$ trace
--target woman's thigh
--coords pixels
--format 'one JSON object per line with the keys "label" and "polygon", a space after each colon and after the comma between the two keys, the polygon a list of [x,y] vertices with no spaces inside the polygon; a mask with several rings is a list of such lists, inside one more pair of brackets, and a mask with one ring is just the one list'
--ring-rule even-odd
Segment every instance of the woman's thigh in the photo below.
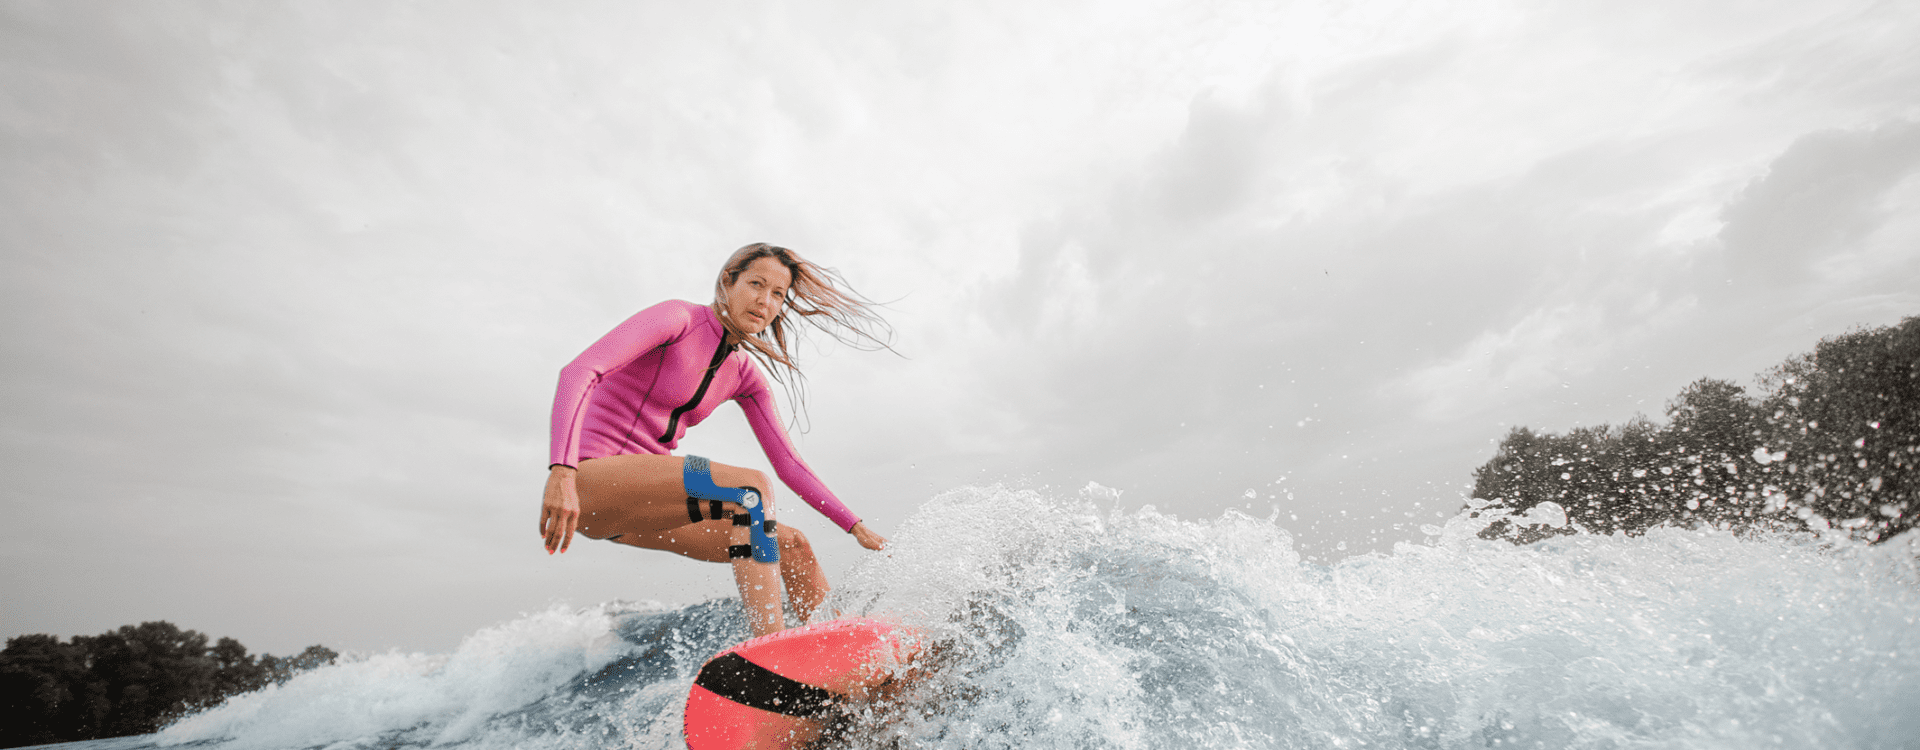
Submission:
{"label": "woman's thigh", "polygon": [[[592,538],[601,539],[622,535],[652,535],[684,527],[705,525],[693,523],[687,510],[687,497],[683,474],[684,458],[669,455],[630,454],[591,459],[581,462],[575,477],[581,506],[579,531]],[[712,464],[713,480],[720,486],[755,486],[771,510],[774,497],[768,478],[759,471],[716,463]]]}
{"label": "woman's thigh", "polygon": [[624,534],[613,541],[641,548],[668,551],[693,559],[709,562],[729,562],[728,549],[733,522],[724,520],[690,523],[663,532]]}

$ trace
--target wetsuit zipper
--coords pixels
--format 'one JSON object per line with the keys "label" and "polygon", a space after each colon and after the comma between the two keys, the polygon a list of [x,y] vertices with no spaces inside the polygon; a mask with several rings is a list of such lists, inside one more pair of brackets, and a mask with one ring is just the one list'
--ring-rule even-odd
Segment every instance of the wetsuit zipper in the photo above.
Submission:
{"label": "wetsuit zipper", "polygon": [[677,429],[677,423],[683,414],[697,407],[704,397],[719,366],[732,351],[734,347],[727,343],[724,334],[716,350],[695,393],[689,401],[672,411],[665,433],[659,439],[663,444],[671,440]]}

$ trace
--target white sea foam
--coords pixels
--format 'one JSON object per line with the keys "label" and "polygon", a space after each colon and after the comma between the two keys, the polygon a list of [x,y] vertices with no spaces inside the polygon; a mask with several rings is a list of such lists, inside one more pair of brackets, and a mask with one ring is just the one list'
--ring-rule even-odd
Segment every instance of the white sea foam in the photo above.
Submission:
{"label": "white sea foam", "polygon": [[477,739],[486,724],[550,696],[610,662],[623,648],[612,632],[615,609],[604,607],[577,611],[553,609],[476,632],[449,655],[387,653],[348,658],[337,664],[300,674],[285,684],[240,697],[168,727],[160,736],[163,746],[212,739],[234,739],[233,748],[290,748],[367,744],[403,732],[410,743],[445,745]]}
{"label": "white sea foam", "polygon": [[[992,487],[955,490],[931,501],[894,536],[894,548],[841,575],[831,605],[848,614],[888,616],[926,629],[931,668],[906,701],[867,713],[842,743],[850,747],[1699,748],[1905,748],[1920,736],[1920,544],[1905,539],[1871,548],[1805,536],[1742,537],[1716,530],[1657,529],[1638,537],[1574,534],[1522,547],[1475,537],[1489,519],[1457,517],[1422,541],[1328,565],[1305,563],[1280,525],[1234,512],[1209,520],[1181,520],[1152,510],[1112,511],[1113,493],[1098,487],[1065,496]],[[377,655],[326,667],[174,725],[164,742],[214,741],[230,747],[679,747],[680,703],[701,660],[744,635],[734,603],[712,602],[679,609],[604,608],[543,612],[475,634],[451,656]]]}

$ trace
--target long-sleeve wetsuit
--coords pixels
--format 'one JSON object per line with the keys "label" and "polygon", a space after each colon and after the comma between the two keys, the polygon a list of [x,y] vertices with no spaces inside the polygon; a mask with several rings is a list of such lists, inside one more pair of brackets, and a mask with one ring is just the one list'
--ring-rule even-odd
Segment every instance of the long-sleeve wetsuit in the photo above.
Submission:
{"label": "long-sleeve wetsuit", "polygon": [[861,520],[833,495],[800,458],[780,422],[768,382],[751,358],[743,353],[722,350],[726,331],[711,307],[680,300],[668,300],[637,313],[596,342],[561,370],[552,412],[550,449],[552,465],[578,466],[579,460],[626,454],[668,454],[688,428],[701,422],[725,400],[738,401],[757,439],[780,479],[806,502],[846,531]]}

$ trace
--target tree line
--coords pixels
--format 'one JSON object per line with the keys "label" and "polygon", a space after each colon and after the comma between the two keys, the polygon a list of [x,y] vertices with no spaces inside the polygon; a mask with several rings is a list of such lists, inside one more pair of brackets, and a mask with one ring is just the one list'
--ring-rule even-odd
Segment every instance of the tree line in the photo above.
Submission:
{"label": "tree line", "polygon": [[298,672],[333,662],[339,654],[317,644],[292,657],[252,656],[239,641],[223,637],[209,647],[207,636],[162,620],[127,626],[95,636],[76,636],[66,643],[54,635],[36,634],[10,638],[0,656],[0,748],[151,733],[185,714],[216,705],[229,697],[284,682]]}
{"label": "tree line", "polygon": [[1480,535],[1523,543],[1575,531],[1636,534],[1658,525],[1712,524],[1737,530],[1833,528],[1867,542],[1881,542],[1913,527],[1920,484],[1920,315],[1894,325],[1825,338],[1809,353],[1795,356],[1759,376],[1754,393],[1726,380],[1701,379],[1685,387],[1667,406],[1664,426],[1639,415],[1620,426],[1579,427],[1560,435],[1516,427],[1504,438],[1492,459],[1474,471],[1473,513],[1500,510],[1519,515],[1549,500],[1564,509],[1570,523],[1562,527],[1497,520]]}

